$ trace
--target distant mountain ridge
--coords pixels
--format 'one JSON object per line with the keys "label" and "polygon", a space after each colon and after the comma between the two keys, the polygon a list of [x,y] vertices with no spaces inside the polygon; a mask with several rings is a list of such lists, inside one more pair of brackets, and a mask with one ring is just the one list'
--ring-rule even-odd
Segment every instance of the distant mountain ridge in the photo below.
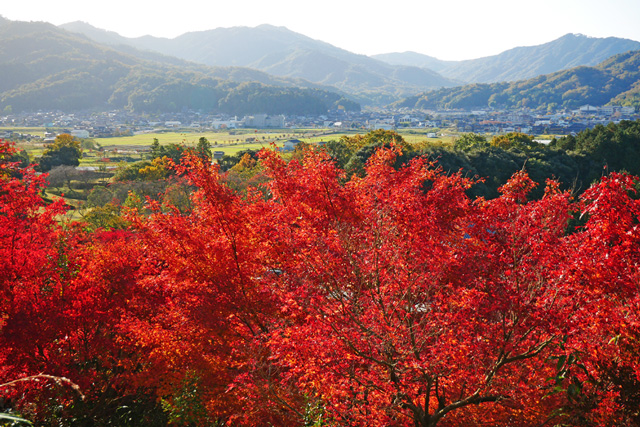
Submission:
{"label": "distant mountain ridge", "polygon": [[[392,66],[362,55],[357,55],[279,27],[264,25],[251,29],[240,27],[185,34],[173,40],[150,37],[131,39],[81,23],[67,24],[83,33],[71,32],[43,22],[15,22],[0,18],[0,108],[11,106],[13,110],[126,108],[141,111],[179,111],[185,108],[242,114],[262,112],[296,114],[319,113],[338,106],[349,109],[359,109],[358,100],[383,106],[407,93],[420,95],[407,97],[393,105],[412,108],[472,108],[490,106],[541,108],[574,107],[585,103],[598,104],[640,105],[640,60],[638,52],[618,54],[594,66],[581,66],[512,82],[482,83],[452,87],[443,83],[433,90],[418,89],[424,86],[426,70],[418,67]],[[555,67],[559,62],[548,58],[562,58],[565,64],[607,55],[615,45],[622,49],[639,43],[621,39],[595,39],[583,36],[568,35],[551,43],[530,48],[517,48],[496,56],[520,64],[528,51],[541,66],[550,62]],[[205,60],[217,61],[226,65],[215,67],[191,62],[198,54]],[[142,47],[158,44],[167,51],[137,50],[132,40]],[[183,57],[191,55],[189,60],[170,56],[169,47],[184,50]],[[581,46],[579,54],[570,54],[569,46]],[[418,54],[411,54],[414,61],[425,60]],[[248,62],[253,68],[236,66]],[[437,67],[438,59],[427,57]],[[308,75],[314,82],[297,77]],[[99,44],[96,39],[112,45]],[[617,44],[621,40],[632,44]]]}
{"label": "distant mountain ridge", "polygon": [[264,24],[253,28],[247,27],[220,28],[211,30],[187,33],[172,39],[157,38],[149,36],[137,38],[126,38],[111,32],[97,29],[85,23],[75,22],[62,25],[61,28],[80,33],[102,43],[131,45],[139,49],[146,49],[211,66],[238,66],[254,68],[277,76],[299,78],[323,85],[329,85],[377,104],[388,102],[398,97],[432,88],[451,87],[460,83],[446,78],[433,71],[411,66],[396,66],[362,55],[358,55],[281,27]]}
{"label": "distant mountain ridge", "polygon": [[350,94],[365,103],[381,105],[403,96],[435,89],[445,89],[467,83],[493,83],[525,80],[578,66],[593,66],[617,54],[640,49],[640,42],[615,37],[597,38],[576,34],[569,34],[547,43],[535,46],[513,48],[494,56],[462,61],[446,61],[413,52],[383,54],[370,57],[358,55],[281,27],[262,25],[255,27],[233,27],[186,33],[173,39],[151,37],[127,38],[112,32],[97,29],[88,24],[76,22],[60,26],[71,31],[82,33],[95,40],[104,43],[128,45],[208,65],[250,67],[276,76],[300,78],[319,84],[333,86]]}
{"label": "distant mountain ridge", "polygon": [[318,114],[340,105],[347,109],[359,109],[359,105],[342,94],[302,80],[277,77],[255,70],[236,67],[209,67],[150,52],[142,52],[127,46],[110,47],[96,43],[85,36],[67,31],[43,22],[0,21],[0,109],[10,106],[13,111],[56,109],[67,111],[86,109],[128,109],[137,111],[160,112],[180,111],[185,108],[233,114],[265,113],[270,114]]}
{"label": "distant mountain ridge", "polygon": [[575,108],[585,104],[598,105],[607,104],[640,107],[640,50],[619,54],[604,61],[593,67],[581,66],[521,81],[484,84],[478,83],[428,92],[408,98],[393,105],[398,108],[427,109],[470,109],[487,107],[504,108],[525,108],[538,109]]}
{"label": "distant mountain ridge", "polygon": [[617,54],[640,49],[640,42],[627,39],[611,37],[605,38],[596,38],[578,34],[568,34],[553,41],[541,45],[526,47],[517,47],[493,56],[461,61],[442,61],[433,57],[412,52],[380,54],[372,57],[396,65],[408,65],[429,68],[449,78],[470,83],[493,83],[507,81],[523,80],[578,66],[594,66]]}
{"label": "distant mountain ridge", "polygon": [[373,58],[395,65],[415,66],[415,67],[431,69],[438,72],[446,71],[450,67],[463,61],[447,61],[441,60],[435,57],[411,51],[407,51],[405,52],[396,52],[372,55]]}

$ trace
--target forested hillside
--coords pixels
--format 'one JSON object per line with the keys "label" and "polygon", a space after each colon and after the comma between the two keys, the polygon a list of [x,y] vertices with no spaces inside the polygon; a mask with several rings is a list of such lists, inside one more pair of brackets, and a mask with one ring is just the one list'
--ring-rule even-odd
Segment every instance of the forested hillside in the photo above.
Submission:
{"label": "forested hillside", "polygon": [[450,87],[458,83],[454,80],[446,78],[433,71],[413,66],[396,66],[362,55],[358,55],[281,27],[261,25],[254,28],[244,27],[220,28],[212,30],[187,33],[173,39],[156,38],[149,36],[131,39],[98,29],[84,23],[75,22],[61,26],[72,31],[82,33],[101,42],[127,45],[150,50],[211,66],[238,66],[254,68],[280,77],[300,78],[319,84],[333,86],[365,102],[382,105],[412,93],[420,92],[430,88]]}
{"label": "forested hillside", "polygon": [[[359,105],[337,93],[321,89],[307,82],[306,87],[294,87],[297,82],[269,78],[263,73],[238,69],[212,69],[146,54],[140,54],[130,49],[124,52],[100,45],[46,23],[27,23],[6,21],[0,28],[0,108],[11,106],[13,111],[45,109],[57,109],[66,111],[84,109],[129,109],[135,111],[163,112],[180,111],[185,108],[233,114],[260,113],[276,114],[285,113],[322,113],[341,104],[348,109],[359,109]],[[261,101],[255,103],[248,101],[254,97]]]}
{"label": "forested hillside", "polygon": [[617,55],[593,67],[582,66],[526,80],[508,83],[474,84],[428,92],[394,103],[396,107],[435,109],[442,108],[476,108],[483,107],[549,109],[562,108],[575,108],[584,104],[599,105],[611,104],[621,105],[640,106],[640,99],[638,92],[640,85],[640,51],[634,51]]}

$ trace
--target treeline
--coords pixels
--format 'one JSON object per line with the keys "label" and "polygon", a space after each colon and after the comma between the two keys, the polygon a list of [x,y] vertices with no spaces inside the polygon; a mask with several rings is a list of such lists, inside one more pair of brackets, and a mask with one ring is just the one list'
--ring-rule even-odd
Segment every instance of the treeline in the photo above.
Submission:
{"label": "treeline", "polygon": [[335,93],[314,89],[268,86],[258,83],[235,83],[189,72],[175,70],[161,71],[137,67],[129,69],[109,69],[109,63],[98,63],[87,69],[66,71],[38,81],[21,85],[0,95],[0,106],[10,106],[15,111],[38,109],[58,109],[68,111],[87,109],[125,109],[138,112],[177,112],[190,109],[241,115],[257,113],[276,114],[320,114],[340,106],[351,111],[359,111],[360,105]]}
{"label": "treeline", "polygon": [[[395,131],[376,130],[363,135],[347,136],[318,146],[300,142],[288,158],[300,160],[308,149],[319,149],[326,152],[347,177],[364,176],[367,163],[378,148],[397,146],[403,151],[395,161],[397,169],[416,157],[425,156],[446,174],[462,173],[467,177],[475,179],[474,185],[466,190],[469,197],[491,199],[499,196],[499,190],[515,172],[526,171],[537,186],[530,191],[530,197],[537,199],[543,196],[545,182],[550,179],[558,181],[562,189],[578,196],[593,183],[612,172],[622,171],[640,175],[640,122],[623,121],[618,124],[600,125],[575,135],[552,140],[549,144],[537,143],[529,134],[513,133],[489,138],[479,134],[463,134],[450,145],[421,143],[409,144]],[[127,228],[128,222],[122,219],[122,208],[135,203],[140,207],[147,198],[185,210],[191,206],[188,196],[193,188],[176,171],[172,165],[179,165],[186,152],[211,161],[211,145],[206,138],[201,138],[195,147],[189,148],[179,144],[162,145],[155,139],[146,160],[120,164],[107,184],[103,173],[74,170],[80,156],[78,141],[66,143],[59,137],[57,142],[45,152],[39,161],[38,170],[49,172],[50,192],[57,194],[64,193],[84,200],[79,211],[90,226],[117,229]],[[251,186],[267,195],[264,185],[268,180],[259,157],[259,150],[248,149],[218,159],[222,180],[235,191],[245,194]],[[89,184],[93,175],[101,177],[100,182]],[[29,161],[21,158],[23,165]]]}
{"label": "treeline", "polygon": [[[340,169],[344,170],[347,177],[364,175],[366,164],[377,149],[394,145],[399,146],[403,153],[396,160],[397,168],[416,157],[426,156],[446,173],[451,174],[461,171],[465,176],[480,178],[467,192],[472,197],[496,198],[499,194],[499,189],[514,173],[524,170],[539,186],[531,191],[531,197],[538,198],[542,196],[546,179],[558,180],[563,189],[579,194],[602,177],[617,171],[640,175],[640,121],[622,121],[617,124],[600,125],[576,134],[553,139],[547,144],[535,141],[532,136],[516,132],[492,137],[476,134],[463,134],[450,145],[425,143],[409,144],[395,131],[376,130],[363,135],[347,136],[316,146],[301,142],[292,154],[292,158],[301,158],[305,150],[314,147],[326,151]],[[235,154],[223,156],[218,162],[222,171],[227,173],[227,179],[237,189],[244,188],[252,182],[262,182],[260,175],[262,171],[257,150],[242,150]],[[145,180],[150,176],[138,173],[155,158],[167,156],[179,164],[184,148],[174,144],[158,148],[155,141],[148,161],[136,163],[121,169],[115,177],[118,182]]]}
{"label": "treeline", "polygon": [[490,84],[472,84],[427,92],[392,104],[396,107],[424,109],[463,109],[487,107],[496,108],[526,108],[537,109],[576,108],[584,104],[603,105],[611,103],[618,105],[640,107],[640,97],[637,83],[640,79],[640,51],[634,51],[615,56],[594,67],[582,66],[525,80]]}
{"label": "treeline", "polygon": [[592,129],[553,140],[548,144],[536,142],[532,136],[519,133],[511,133],[490,138],[476,134],[462,134],[451,146],[424,144],[411,145],[406,143],[402,136],[392,131],[380,130],[327,143],[324,148],[346,172],[348,176],[355,174],[362,175],[366,162],[377,148],[395,143],[402,147],[403,154],[399,161],[403,163],[415,157],[426,155],[447,173],[463,172],[466,176],[482,178],[467,192],[473,197],[496,198],[499,194],[498,190],[515,172],[526,170],[532,180],[540,185],[532,191],[531,196],[538,198],[543,195],[544,184],[548,178],[558,180],[563,188],[578,194],[585,190],[594,182],[611,172],[622,171],[640,176],[640,121],[623,121],[618,124],[599,125]]}

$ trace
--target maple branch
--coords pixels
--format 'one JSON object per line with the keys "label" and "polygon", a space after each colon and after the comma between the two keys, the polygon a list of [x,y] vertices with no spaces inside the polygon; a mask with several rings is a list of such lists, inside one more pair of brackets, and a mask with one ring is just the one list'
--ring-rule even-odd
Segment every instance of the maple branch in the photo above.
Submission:
{"label": "maple branch", "polygon": [[[246,279],[241,266],[238,254],[239,254],[238,246],[236,237],[236,233],[232,232],[229,219],[225,215],[226,212],[222,210],[219,203],[215,203],[215,207],[218,212],[218,221],[230,245],[236,271],[241,284],[240,289],[247,304],[245,304],[249,309],[251,316],[256,323],[256,326],[264,333],[268,333],[268,327],[260,320],[258,315],[254,309],[247,294],[246,287]],[[244,322],[246,326],[248,326],[253,336],[256,336],[257,334],[248,322]]]}
{"label": "maple branch", "polygon": [[434,379],[431,377],[427,377],[427,382],[425,396],[424,412],[425,414],[429,414],[430,404],[431,391],[434,384]]}
{"label": "maple branch", "polygon": [[502,353],[499,358],[497,363],[491,371],[487,375],[485,379],[485,386],[489,385],[499,370],[504,366],[511,363],[532,358],[538,355],[552,342],[556,339],[556,336],[554,335],[547,340],[542,342],[535,346],[531,347],[525,352],[513,357],[509,357]]}
{"label": "maple branch", "polygon": [[[305,415],[301,412],[295,407],[288,402],[282,397],[280,395],[277,391],[277,387],[274,387],[272,379],[273,375],[269,375],[267,379],[268,387],[268,392],[279,402],[297,415],[300,419],[304,419]],[[271,369],[272,365],[269,365],[269,373],[271,373]]]}
{"label": "maple branch", "polygon": [[67,378],[63,377],[55,376],[44,374],[38,374],[30,376],[21,378],[2,384],[0,384],[0,388],[10,387],[22,382],[33,381],[37,381],[40,379],[47,379],[53,381],[60,386],[66,384],[70,386],[79,396],[84,401],[85,397],[81,390],[79,386]]}
{"label": "maple branch", "polygon": [[[497,402],[508,398],[508,396],[500,395],[492,395],[480,396],[480,389],[466,398],[457,401],[448,405],[444,405],[444,396],[440,394],[439,385],[436,377],[435,388],[436,398],[439,404],[436,412],[432,415],[428,415],[428,411],[425,412],[427,420],[422,425],[434,426],[448,413],[456,409],[473,404],[478,404],[492,402]],[[531,358],[540,354],[556,337],[554,336],[523,353],[512,357],[506,357],[503,353],[499,358],[498,362],[488,374],[485,380],[485,387],[489,385],[499,370],[504,366],[511,363]],[[426,395],[425,407],[428,408],[428,401],[430,397],[430,386]]]}
{"label": "maple branch", "polygon": [[462,400],[450,404],[439,410],[431,416],[427,415],[428,419],[428,422],[423,424],[429,426],[434,426],[447,414],[452,411],[472,404],[477,405],[482,403],[497,402],[507,398],[506,396],[498,395],[494,395],[480,396],[478,392],[477,392],[472,395]]}
{"label": "maple branch", "polygon": [[371,361],[378,364],[386,367],[393,370],[393,365],[386,361],[377,359],[364,353],[355,347],[352,341],[350,340],[343,334],[340,331],[336,326],[329,322],[329,325],[340,339],[344,343],[358,356]]}
{"label": "maple branch", "polygon": [[337,211],[334,205],[333,201],[331,197],[331,194],[328,187],[325,179],[324,176],[321,176],[321,182],[331,209],[332,214],[335,220],[337,221],[338,217],[337,215]]}

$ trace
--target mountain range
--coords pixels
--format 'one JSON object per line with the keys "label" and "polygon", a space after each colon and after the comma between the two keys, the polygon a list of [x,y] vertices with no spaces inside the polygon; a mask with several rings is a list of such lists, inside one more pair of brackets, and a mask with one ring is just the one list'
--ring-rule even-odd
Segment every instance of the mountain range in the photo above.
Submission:
{"label": "mountain range", "polygon": [[140,111],[174,111],[196,109],[234,114],[267,113],[301,114],[323,112],[330,108],[359,109],[360,105],[383,106],[393,102],[395,107],[444,108],[491,106],[542,108],[568,107],[578,103],[637,105],[640,75],[632,49],[640,49],[640,42],[615,38],[602,39],[570,34],[543,45],[515,48],[494,56],[465,61],[443,61],[418,53],[389,54],[372,57],[358,55],[280,27],[262,25],[254,28],[237,27],[187,33],[173,39],[151,37],[127,38],[78,21],[57,27],[44,22],[16,22],[0,18],[0,108],[11,106],[13,110],[56,109],[109,109],[124,108]]}
{"label": "mountain range", "polygon": [[139,111],[160,112],[180,111],[185,108],[234,114],[264,113],[273,114],[292,114],[321,113],[338,106],[348,109],[359,109],[359,105],[334,88],[325,87],[298,79],[289,79],[272,76],[257,70],[235,67],[209,67],[156,53],[141,51],[125,46],[111,47],[96,43],[84,36],[72,33],[44,22],[21,22],[2,19],[0,25],[0,107],[14,111],[48,109],[70,110],[89,109],[127,109]]}
{"label": "mountain range", "polygon": [[529,79],[540,75],[547,74],[579,66],[594,66],[617,54],[640,49],[640,42],[627,39],[611,37],[605,38],[596,38],[578,34],[567,34],[557,39],[547,43],[535,46],[513,48],[497,55],[462,61],[442,61],[433,57],[412,52],[380,54],[372,57],[392,64],[422,67],[431,69],[449,78],[467,83],[487,83],[506,82]]}
{"label": "mountain range", "polygon": [[239,66],[257,69],[276,76],[301,78],[308,81],[336,87],[355,96],[367,94],[384,98],[381,93],[396,96],[428,90],[457,86],[466,83],[489,83],[522,80],[578,66],[594,66],[617,54],[640,49],[640,42],[616,37],[596,38],[578,34],[569,34],[542,45],[514,48],[494,56],[460,61],[446,61],[413,52],[384,54],[371,57],[354,54],[321,41],[315,40],[282,27],[263,25],[254,28],[236,27],[186,33],[173,39],[151,37],[127,38],[112,32],[101,30],[80,21],[60,26],[68,30],[81,33],[100,43],[128,45],[212,66]]}
{"label": "mountain range", "polygon": [[384,104],[399,97],[430,89],[456,86],[460,81],[447,78],[429,69],[404,65],[394,65],[362,55],[358,55],[281,27],[262,25],[253,28],[247,27],[218,28],[212,30],[187,33],[172,39],[145,36],[138,38],[127,38],[114,33],[98,29],[82,22],[74,22],[60,26],[67,30],[83,34],[95,41],[111,45],[126,45],[145,50],[149,50],[210,66],[236,66],[252,68],[280,77],[299,78],[322,85],[329,85],[351,94],[366,103]]}
{"label": "mountain range", "polygon": [[584,104],[599,105],[610,104],[640,107],[640,51],[632,51],[616,55],[593,67],[581,66],[516,82],[484,83],[476,83],[462,86],[431,91],[402,100],[393,104],[395,108],[439,109],[451,109],[462,108],[467,109],[491,107],[500,108],[529,108],[554,110],[558,108],[575,108]]}

